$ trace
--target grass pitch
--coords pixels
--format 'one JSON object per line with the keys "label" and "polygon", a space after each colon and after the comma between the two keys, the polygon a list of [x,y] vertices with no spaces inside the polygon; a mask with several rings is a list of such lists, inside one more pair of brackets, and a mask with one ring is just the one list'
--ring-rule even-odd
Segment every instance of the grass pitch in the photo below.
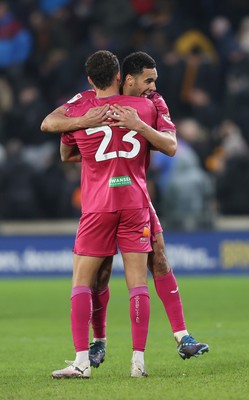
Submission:
{"label": "grass pitch", "polygon": [[176,352],[176,346],[162,305],[155,292],[152,281],[150,279],[151,309],[150,329],[145,357],[149,377],[145,379],[130,379],[131,340],[129,316],[129,298],[124,279],[113,278],[111,282],[111,294],[108,317],[108,344],[106,360],[98,369],[92,369],[92,378],[88,380],[52,380],[49,375],[52,370],[64,367],[64,359],[74,359],[74,354],[69,323],[71,279],[48,279],[0,280],[0,335],[1,339],[0,352],[0,399],[9,400],[80,400],[117,400],[150,399],[187,400],[247,400],[249,388],[249,314],[248,310],[249,294],[249,277],[205,277],[201,278],[178,278],[188,330],[199,340],[210,344],[210,352],[198,358],[183,361]]}

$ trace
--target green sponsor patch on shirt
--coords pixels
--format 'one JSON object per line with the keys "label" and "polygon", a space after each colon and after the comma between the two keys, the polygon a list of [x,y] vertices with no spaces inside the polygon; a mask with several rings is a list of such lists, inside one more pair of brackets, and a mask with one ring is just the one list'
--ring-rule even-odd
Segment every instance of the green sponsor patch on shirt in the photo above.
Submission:
{"label": "green sponsor patch on shirt", "polygon": [[114,187],[125,186],[132,185],[132,182],[130,177],[128,176],[121,176],[117,177],[113,177],[109,179],[109,187]]}

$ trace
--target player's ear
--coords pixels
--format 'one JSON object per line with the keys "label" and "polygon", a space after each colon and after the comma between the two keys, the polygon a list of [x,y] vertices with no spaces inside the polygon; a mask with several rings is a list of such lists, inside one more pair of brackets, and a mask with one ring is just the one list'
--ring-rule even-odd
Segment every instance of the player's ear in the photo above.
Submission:
{"label": "player's ear", "polygon": [[87,78],[90,85],[93,86],[94,85],[92,79],[88,76]]}
{"label": "player's ear", "polygon": [[132,75],[128,74],[127,74],[125,78],[125,80],[129,86],[132,86],[134,81],[134,77]]}

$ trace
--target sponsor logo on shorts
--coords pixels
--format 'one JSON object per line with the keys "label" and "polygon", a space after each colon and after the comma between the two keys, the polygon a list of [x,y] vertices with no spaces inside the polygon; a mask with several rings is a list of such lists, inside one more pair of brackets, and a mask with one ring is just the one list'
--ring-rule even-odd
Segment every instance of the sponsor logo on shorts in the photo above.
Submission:
{"label": "sponsor logo on shorts", "polygon": [[142,236],[140,239],[140,241],[141,243],[146,242],[148,242],[151,234],[151,232],[148,226],[144,226]]}
{"label": "sponsor logo on shorts", "polygon": [[143,231],[143,237],[149,237],[151,233],[150,230],[148,226],[144,226]]}
{"label": "sponsor logo on shorts", "polygon": [[114,187],[127,186],[132,185],[132,182],[130,177],[128,176],[121,176],[117,177],[113,177],[109,179],[109,187]]}

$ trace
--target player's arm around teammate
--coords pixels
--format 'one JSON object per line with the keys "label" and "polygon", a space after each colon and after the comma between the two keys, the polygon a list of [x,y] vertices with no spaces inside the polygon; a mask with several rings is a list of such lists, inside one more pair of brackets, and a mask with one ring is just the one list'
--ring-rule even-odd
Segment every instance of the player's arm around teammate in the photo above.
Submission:
{"label": "player's arm around teammate", "polygon": [[176,152],[177,147],[176,132],[160,132],[150,126],[140,119],[139,115],[135,109],[129,106],[122,106],[115,104],[117,105],[111,106],[112,112],[111,117],[118,122],[111,123],[110,126],[118,126],[137,131],[140,134],[156,149],[169,156],[174,156]]}
{"label": "player's arm around teammate", "polygon": [[75,131],[81,129],[93,127],[106,125],[106,113],[110,107],[107,105],[93,108],[88,111],[85,115],[77,117],[72,118],[67,115],[68,108],[65,104],[56,109],[46,116],[42,122],[40,129],[44,133],[48,132],[57,134],[63,132],[70,132]]}

